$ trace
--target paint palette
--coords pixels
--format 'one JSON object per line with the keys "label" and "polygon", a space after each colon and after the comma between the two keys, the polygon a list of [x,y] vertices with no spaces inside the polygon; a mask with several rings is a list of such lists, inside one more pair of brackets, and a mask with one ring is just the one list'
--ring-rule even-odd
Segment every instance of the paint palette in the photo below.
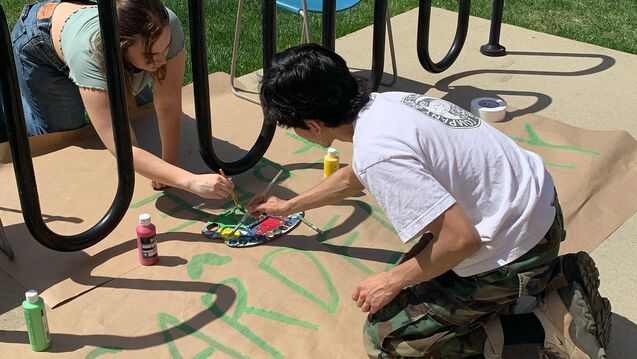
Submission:
{"label": "paint palette", "polygon": [[276,239],[284,235],[296,227],[301,221],[300,217],[304,216],[304,212],[298,212],[286,217],[273,216],[264,214],[250,222],[245,223],[232,233],[238,221],[229,221],[229,216],[224,216],[224,212],[212,221],[207,223],[202,229],[202,234],[207,238],[223,240],[225,244],[231,247],[245,247],[252,246]]}

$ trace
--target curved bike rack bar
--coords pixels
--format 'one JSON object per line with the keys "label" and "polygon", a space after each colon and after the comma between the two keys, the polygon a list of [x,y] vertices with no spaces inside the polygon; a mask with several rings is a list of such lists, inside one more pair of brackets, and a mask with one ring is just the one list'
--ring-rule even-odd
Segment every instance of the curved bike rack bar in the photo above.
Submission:
{"label": "curved bike rack bar", "polygon": [[24,220],[30,232],[37,241],[50,249],[63,252],[78,251],[94,245],[111,233],[121,220],[126,212],[132,198],[134,186],[134,172],[127,109],[124,88],[123,75],[114,1],[98,1],[98,9],[104,46],[104,52],[114,137],[116,147],[118,171],[118,188],[113,203],[101,220],[91,228],[79,234],[69,236],[56,234],[48,228],[42,217],[39,199],[24,117],[12,48],[4,11],[0,5],[0,62],[4,68],[0,73],[0,93],[6,119],[9,140]]}
{"label": "curved bike rack bar", "polygon": [[[188,0],[188,9],[190,29],[194,100],[200,153],[204,161],[210,169],[218,172],[221,168],[228,176],[244,172],[256,164],[262,157],[270,145],[276,129],[276,125],[264,122],[260,134],[252,148],[238,160],[227,162],[220,159],[215,153],[212,142],[212,131],[209,86],[207,68],[207,48],[204,23],[204,12],[201,0]],[[276,41],[274,36],[276,35],[273,30],[267,30],[271,27],[274,28],[275,12],[275,0],[263,0],[264,52],[264,69],[269,66],[269,62],[274,55]],[[266,46],[273,46],[270,50],[266,51]],[[273,34],[267,35],[269,31]]]}
{"label": "curved bike rack bar", "polygon": [[417,44],[418,57],[421,64],[427,71],[434,73],[439,73],[450,67],[457,58],[464,44],[466,37],[468,28],[470,11],[470,0],[458,0],[459,4],[457,28],[453,42],[448,52],[439,63],[434,63],[431,59],[429,52],[429,35],[431,11],[431,0],[420,0],[419,6]]}

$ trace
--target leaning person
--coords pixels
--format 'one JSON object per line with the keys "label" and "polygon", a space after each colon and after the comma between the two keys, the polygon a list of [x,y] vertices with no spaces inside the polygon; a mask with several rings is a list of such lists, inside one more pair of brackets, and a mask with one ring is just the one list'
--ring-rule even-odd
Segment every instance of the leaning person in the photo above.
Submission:
{"label": "leaning person", "polygon": [[[520,341],[518,328],[537,326],[539,334],[528,333],[528,341],[541,343],[540,354],[546,358],[604,358],[610,323],[610,307],[607,300],[599,295],[597,271],[591,258],[583,252],[558,258],[560,243],[565,237],[562,214],[553,181],[537,154],[522,149],[511,139],[474,115],[444,100],[404,92],[369,93],[357,82],[340,56],[318,45],[308,44],[289,49],[277,55],[262,79],[260,93],[264,119],[292,129],[303,138],[326,147],[336,140],[353,143],[352,164],[342,168],[312,189],[286,201],[272,195],[256,195],[248,207],[252,214],[264,213],[283,215],[335,203],[366,188],[376,199],[404,242],[417,242],[399,263],[389,271],[377,273],[358,283],[351,298],[363,312],[370,312],[364,327],[364,344],[370,358],[422,357],[427,358],[501,357],[503,344]],[[534,313],[519,316],[520,320],[499,320],[519,298],[527,295],[539,297]]]}
{"label": "leaning person", "polygon": [[[13,51],[17,69],[27,130],[30,136],[76,129],[86,125],[85,111],[100,138],[111,153],[115,154],[103,51],[97,5],[91,2],[62,2],[55,0],[25,6],[12,32]],[[132,150],[135,171],[149,179],[156,190],[168,186],[185,190],[205,198],[218,199],[227,197],[234,186],[228,179],[216,174],[195,174],[178,167],[182,109],[181,92],[185,64],[184,35],[178,17],[158,0],[115,0],[126,90],[129,103],[152,82],[152,95],[157,116],[161,145],[161,158],[135,145]]]}

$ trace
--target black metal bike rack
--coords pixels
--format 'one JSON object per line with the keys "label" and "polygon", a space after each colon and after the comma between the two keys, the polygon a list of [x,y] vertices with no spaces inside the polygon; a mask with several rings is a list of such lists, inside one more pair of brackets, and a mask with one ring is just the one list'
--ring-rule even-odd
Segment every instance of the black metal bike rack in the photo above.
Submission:
{"label": "black metal bike rack", "polygon": [[[229,175],[241,173],[255,165],[262,157],[270,145],[276,129],[276,125],[263,122],[261,131],[254,145],[246,154],[236,161],[224,161],[218,157],[214,150],[212,142],[212,133],[210,99],[207,65],[207,48],[204,23],[204,12],[201,0],[188,0],[188,9],[190,29],[194,100],[200,153],[205,163],[214,171],[222,170]],[[263,67],[266,72],[269,64],[276,51],[275,15],[275,0],[262,0],[262,6],[264,51],[263,56]]]}
{"label": "black metal bike rack", "polygon": [[[374,6],[374,12],[372,50],[372,65],[369,83],[371,89],[375,91],[379,89],[384,72],[385,48],[385,43],[387,12],[387,0],[376,0]],[[322,12],[322,45],[334,51],[335,47],[335,14],[336,0],[324,0]]]}
{"label": "black metal bike rack", "polygon": [[0,5],[0,62],[2,69],[0,73],[0,86],[1,102],[7,125],[7,129],[22,210],[25,223],[33,237],[43,245],[53,250],[65,252],[82,250],[99,242],[114,230],[125,214],[132,198],[134,186],[134,171],[126,101],[123,78],[123,72],[114,0],[97,2],[101,32],[103,39],[106,70],[118,170],[118,186],[114,200],[107,212],[93,227],[79,234],[73,235],[59,235],[50,230],[43,220],[24,117],[12,48],[4,10]]}
{"label": "black metal bike rack", "polygon": [[504,0],[493,0],[492,15],[490,29],[489,42],[486,44],[481,46],[480,51],[483,55],[495,57],[498,56],[502,56],[506,55],[506,48],[499,43],[503,13],[504,4]]}
{"label": "black metal bike rack", "polygon": [[417,34],[417,47],[418,57],[421,64],[427,71],[434,73],[439,73],[450,67],[457,58],[464,44],[466,37],[468,28],[470,11],[470,0],[459,0],[458,18],[457,27],[453,42],[449,50],[442,60],[436,63],[432,61],[429,52],[429,39],[431,11],[431,0],[420,0],[419,7]]}
{"label": "black metal bike rack", "polygon": [[[433,62],[429,53],[429,42],[431,7],[431,0],[420,0],[419,6],[417,44],[418,57],[421,64],[427,71],[434,73],[439,73],[446,70],[454,63],[461,51],[466,39],[469,21],[470,11],[470,0],[459,0],[458,17],[456,32],[451,47],[441,61],[437,62]],[[493,0],[491,27],[490,28],[489,42],[480,48],[481,53],[488,56],[502,56],[506,54],[506,49],[499,42],[503,10],[504,4],[504,0]]]}

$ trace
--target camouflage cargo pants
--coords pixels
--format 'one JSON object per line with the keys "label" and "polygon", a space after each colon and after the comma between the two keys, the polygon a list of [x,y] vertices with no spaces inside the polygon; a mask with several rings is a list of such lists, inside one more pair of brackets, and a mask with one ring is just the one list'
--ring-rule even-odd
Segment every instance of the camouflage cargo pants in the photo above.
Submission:
{"label": "camouflage cargo pants", "polygon": [[377,312],[368,316],[364,329],[364,345],[370,358],[399,358],[406,357],[429,358],[463,358],[482,354],[486,338],[483,328],[486,322],[496,315],[503,313],[521,296],[536,295],[542,292],[559,273],[559,261],[554,260],[558,254],[560,243],[565,237],[561,208],[555,199],[556,214],[554,222],[545,236],[535,247],[512,263],[491,271],[468,277],[461,277],[450,271],[432,280],[405,289],[391,302]]}

